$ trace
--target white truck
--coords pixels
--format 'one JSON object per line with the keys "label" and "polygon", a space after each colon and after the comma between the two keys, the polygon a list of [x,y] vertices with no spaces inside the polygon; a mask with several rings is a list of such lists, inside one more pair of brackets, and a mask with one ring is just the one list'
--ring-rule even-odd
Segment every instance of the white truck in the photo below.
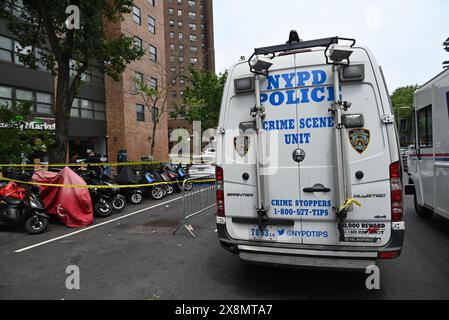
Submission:
{"label": "white truck", "polygon": [[254,263],[295,266],[306,268],[364,270],[379,259],[392,259],[400,256],[404,237],[402,173],[397,130],[386,85],[381,70],[369,50],[356,44],[355,40],[335,37],[302,42],[294,30],[286,44],[256,49],[249,61],[236,63],[230,70],[222,101],[217,140],[217,230],[220,243],[226,249],[239,255],[242,260]]}
{"label": "white truck", "polygon": [[414,105],[415,113],[415,135],[416,141],[415,146],[409,155],[409,185],[406,186],[406,194],[414,195],[415,209],[418,216],[425,218],[430,218],[435,213],[449,219],[449,198],[446,193],[449,188],[449,69],[447,69],[418,89],[415,93]]}

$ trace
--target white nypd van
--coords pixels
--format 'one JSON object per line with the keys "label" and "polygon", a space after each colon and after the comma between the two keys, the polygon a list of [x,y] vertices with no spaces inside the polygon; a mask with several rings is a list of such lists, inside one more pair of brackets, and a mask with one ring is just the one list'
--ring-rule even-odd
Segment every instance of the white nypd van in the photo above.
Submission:
{"label": "white nypd van", "polygon": [[309,268],[362,270],[382,259],[397,258],[401,253],[404,236],[402,175],[398,137],[387,88],[381,71],[374,58],[366,48],[355,45],[355,40],[336,37],[302,42],[293,30],[287,44],[256,49],[249,61],[236,63],[230,70],[222,101],[217,140],[217,230],[221,245],[245,261],[266,264],[294,266]]}

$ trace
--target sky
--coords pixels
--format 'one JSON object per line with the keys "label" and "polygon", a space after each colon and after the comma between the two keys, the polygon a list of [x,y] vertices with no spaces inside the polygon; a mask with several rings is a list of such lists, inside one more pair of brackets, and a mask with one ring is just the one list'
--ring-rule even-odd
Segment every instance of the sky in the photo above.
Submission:
{"label": "sky", "polygon": [[361,44],[370,48],[378,63],[383,69],[390,92],[401,86],[416,84],[421,85],[442,71],[442,62],[449,59],[449,53],[444,50],[442,44],[449,36],[449,0],[376,0],[372,1],[358,0],[213,0],[216,68],[217,74],[229,68],[243,56],[250,57],[255,48],[286,43],[291,28],[297,30],[301,39],[308,40],[336,36],[354,38]]}

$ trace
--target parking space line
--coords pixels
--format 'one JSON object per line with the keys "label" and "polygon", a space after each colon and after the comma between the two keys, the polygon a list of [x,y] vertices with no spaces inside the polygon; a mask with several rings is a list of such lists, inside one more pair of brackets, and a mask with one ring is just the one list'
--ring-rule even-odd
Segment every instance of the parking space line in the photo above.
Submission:
{"label": "parking space line", "polygon": [[149,210],[171,203],[178,200],[182,199],[182,197],[178,197],[168,201],[136,211],[116,218],[103,222],[81,229],[67,234],[38,243],[18,250],[14,251],[14,253],[20,253],[54,242],[66,238],[91,230],[95,228],[109,224],[129,217],[143,212]]}

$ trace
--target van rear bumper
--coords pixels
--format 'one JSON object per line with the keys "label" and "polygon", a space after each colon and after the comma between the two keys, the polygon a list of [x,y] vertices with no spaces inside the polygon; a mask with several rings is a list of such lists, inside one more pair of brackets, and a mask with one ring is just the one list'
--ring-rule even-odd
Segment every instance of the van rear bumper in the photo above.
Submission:
{"label": "van rear bumper", "polygon": [[380,252],[397,252],[399,257],[401,252],[404,238],[404,230],[392,230],[392,234],[389,242],[386,246],[377,248],[369,247],[362,247],[340,246],[336,247],[315,245],[281,244],[277,243],[246,241],[232,239],[229,235],[224,224],[217,224],[217,232],[221,246],[227,250],[235,254],[239,254],[240,258],[245,261],[254,263],[272,265],[280,265],[297,267],[319,269],[356,270],[364,270],[371,265],[375,265]]}
{"label": "van rear bumper", "polygon": [[365,271],[370,266],[376,265],[376,260],[356,259],[330,258],[298,256],[280,255],[260,253],[240,252],[239,255],[240,259],[246,262],[258,264],[277,266],[298,267],[302,269],[327,270],[335,270],[356,271],[354,272]]}

